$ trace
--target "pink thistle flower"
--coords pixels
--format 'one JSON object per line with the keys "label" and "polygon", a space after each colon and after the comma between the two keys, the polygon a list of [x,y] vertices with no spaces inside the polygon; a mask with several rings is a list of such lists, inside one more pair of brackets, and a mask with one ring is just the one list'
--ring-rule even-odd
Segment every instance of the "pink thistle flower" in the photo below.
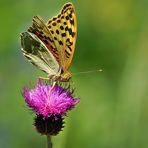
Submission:
{"label": "pink thistle flower", "polygon": [[69,90],[61,87],[62,86],[55,85],[51,90],[51,85],[47,84],[44,85],[41,80],[38,80],[38,82],[36,88],[32,89],[24,88],[23,94],[22,94],[25,99],[25,101],[30,108],[38,115],[42,115],[42,116],[47,118],[51,116],[55,116],[55,119],[57,115],[64,116],[68,110],[70,110],[75,107],[76,104],[79,103],[79,98],[74,98]]}

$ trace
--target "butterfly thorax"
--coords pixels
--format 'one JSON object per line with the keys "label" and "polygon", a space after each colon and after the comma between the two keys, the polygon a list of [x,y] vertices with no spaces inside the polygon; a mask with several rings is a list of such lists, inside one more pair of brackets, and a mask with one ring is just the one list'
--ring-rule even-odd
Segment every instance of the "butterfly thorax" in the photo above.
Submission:
{"label": "butterfly thorax", "polygon": [[69,81],[69,80],[71,77],[71,73],[68,71],[65,72],[61,74],[53,75],[49,75],[49,78],[56,81],[60,81],[65,82]]}

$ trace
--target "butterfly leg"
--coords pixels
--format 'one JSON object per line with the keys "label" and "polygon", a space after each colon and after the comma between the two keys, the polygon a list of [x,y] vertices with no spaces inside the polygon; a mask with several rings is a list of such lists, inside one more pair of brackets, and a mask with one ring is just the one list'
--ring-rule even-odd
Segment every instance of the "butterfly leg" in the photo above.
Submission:
{"label": "butterfly leg", "polygon": [[69,85],[74,85],[74,81],[73,83],[72,79],[69,80]]}
{"label": "butterfly leg", "polygon": [[72,94],[73,94],[75,90],[74,83],[71,79],[70,79],[68,83],[69,83],[69,90],[71,93]]}
{"label": "butterfly leg", "polygon": [[56,84],[56,82],[55,80],[51,86],[51,88],[50,88],[49,92],[50,94]]}

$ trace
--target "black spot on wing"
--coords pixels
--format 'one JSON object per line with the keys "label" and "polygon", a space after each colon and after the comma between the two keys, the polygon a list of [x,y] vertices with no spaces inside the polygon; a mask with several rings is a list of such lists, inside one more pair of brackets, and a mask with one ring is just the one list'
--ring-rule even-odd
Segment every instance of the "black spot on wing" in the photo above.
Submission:
{"label": "black spot on wing", "polygon": [[70,53],[65,49],[66,57],[69,58],[70,57]]}
{"label": "black spot on wing", "polygon": [[57,23],[61,23],[61,20],[57,20]]}
{"label": "black spot on wing", "polygon": [[73,25],[74,25],[74,20],[70,20],[70,24]]}
{"label": "black spot on wing", "polygon": [[71,52],[72,50],[72,49],[69,45],[68,47]]}
{"label": "black spot on wing", "polygon": [[72,18],[72,14],[70,12],[69,17]]}
{"label": "black spot on wing", "polygon": [[64,28],[61,24],[60,29],[63,30],[64,30]]}
{"label": "black spot on wing", "polygon": [[54,40],[57,40],[57,37],[54,37]]}
{"label": "black spot on wing", "polygon": [[61,14],[59,14],[58,17],[59,19],[61,16]]}
{"label": "black spot on wing", "polygon": [[68,15],[65,17],[67,21],[68,19],[69,21],[69,16]]}
{"label": "black spot on wing", "polygon": [[60,39],[59,44],[62,45],[63,45],[63,43]]}
{"label": "black spot on wing", "polygon": [[54,32],[55,31],[51,30],[51,33],[54,34]]}
{"label": "black spot on wing", "polygon": [[73,41],[72,43],[69,38],[67,38],[66,43],[67,46],[69,46],[73,45]]}
{"label": "black spot on wing", "polygon": [[46,44],[48,44],[48,41],[45,39],[42,41]]}
{"label": "black spot on wing", "polygon": [[53,20],[54,21],[58,18],[54,17]]}
{"label": "black spot on wing", "polygon": [[43,38],[43,35],[41,34],[37,35],[40,37],[38,38]]}
{"label": "black spot on wing", "polygon": [[68,29],[70,35],[73,36],[73,33],[71,28]]}
{"label": "black spot on wing", "polygon": [[51,42],[53,42],[53,40],[49,37],[46,38]]}
{"label": "black spot on wing", "polygon": [[61,35],[62,37],[66,37],[66,33],[62,33]]}
{"label": "black spot on wing", "polygon": [[56,33],[59,34],[59,30],[56,30]]}
{"label": "black spot on wing", "polygon": [[74,33],[70,27],[69,29],[67,25],[65,28],[65,31],[68,31],[71,36],[74,37],[75,35],[75,31]]}
{"label": "black spot on wing", "polygon": [[54,26],[56,26],[56,23],[54,22],[51,24]]}
{"label": "black spot on wing", "polygon": [[53,21],[51,20],[49,20],[48,23],[49,24]]}

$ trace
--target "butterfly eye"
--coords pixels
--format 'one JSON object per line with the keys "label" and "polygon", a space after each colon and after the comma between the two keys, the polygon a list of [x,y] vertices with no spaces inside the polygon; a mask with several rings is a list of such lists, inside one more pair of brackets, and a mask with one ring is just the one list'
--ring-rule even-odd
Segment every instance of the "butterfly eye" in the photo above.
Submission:
{"label": "butterfly eye", "polygon": [[61,70],[61,74],[65,73],[64,72],[62,68]]}

